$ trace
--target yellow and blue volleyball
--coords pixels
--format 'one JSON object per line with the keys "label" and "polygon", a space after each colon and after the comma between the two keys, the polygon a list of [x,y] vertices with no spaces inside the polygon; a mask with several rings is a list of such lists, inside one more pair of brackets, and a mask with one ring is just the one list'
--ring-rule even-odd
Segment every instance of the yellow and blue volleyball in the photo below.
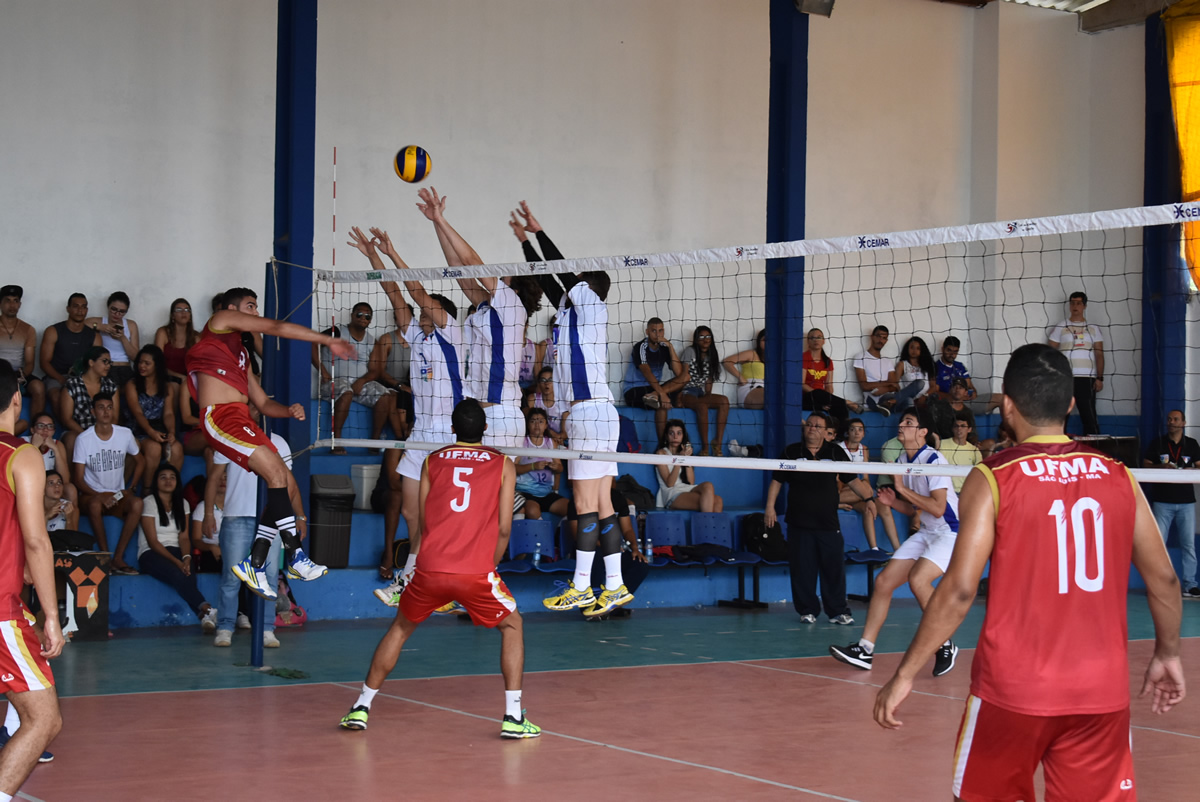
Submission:
{"label": "yellow and blue volleyball", "polygon": [[428,176],[431,171],[431,157],[423,148],[413,145],[402,148],[396,155],[394,161],[394,169],[399,178],[408,183],[419,183]]}

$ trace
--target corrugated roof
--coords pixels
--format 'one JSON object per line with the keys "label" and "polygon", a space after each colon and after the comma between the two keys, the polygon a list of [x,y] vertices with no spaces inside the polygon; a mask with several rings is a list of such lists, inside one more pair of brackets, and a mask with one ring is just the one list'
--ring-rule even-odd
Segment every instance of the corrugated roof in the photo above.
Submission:
{"label": "corrugated roof", "polygon": [[1006,0],[1010,2],[1073,13],[1081,13],[1106,3],[1109,0]]}

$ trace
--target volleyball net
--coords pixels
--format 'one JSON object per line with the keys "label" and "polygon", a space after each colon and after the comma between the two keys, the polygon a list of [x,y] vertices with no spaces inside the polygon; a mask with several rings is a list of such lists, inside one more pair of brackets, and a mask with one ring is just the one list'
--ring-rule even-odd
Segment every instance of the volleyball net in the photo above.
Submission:
{"label": "volleyball net", "polygon": [[[920,396],[927,395],[939,379],[936,366],[948,337],[958,338],[956,360],[966,366],[975,392],[950,406],[952,414],[966,406],[978,421],[976,438],[995,438],[999,416],[994,412],[1008,355],[1023,343],[1069,338],[1087,346],[1094,369],[1104,375],[1096,406],[1102,435],[1136,436],[1142,400],[1143,246],[1148,230],[1162,231],[1178,244],[1179,274],[1185,278],[1181,219],[1200,217],[1200,204],[1138,208],[902,232],[880,232],[833,238],[733,246],[695,251],[399,270],[314,270],[314,328],[346,330],[356,324],[355,305],[368,304],[373,313],[364,330],[374,340],[391,339],[385,365],[388,386],[410,386],[413,374],[404,338],[394,335],[393,306],[380,281],[419,281],[426,292],[451,299],[460,325],[470,304],[458,285],[458,279],[606,271],[611,278],[606,375],[620,412],[636,419],[642,453],[590,454],[562,451],[560,458],[605,458],[623,463],[688,464],[700,467],[779,469],[779,459],[658,455],[650,413],[623,408],[627,377],[638,378],[631,360],[651,318],[661,319],[678,356],[698,344],[696,327],[708,326],[719,360],[755,349],[755,335],[766,327],[767,338],[788,336],[781,349],[783,363],[762,366],[764,385],[791,377],[782,413],[788,423],[798,422],[814,405],[800,391],[807,332],[819,329],[828,363],[825,391],[850,403],[842,418],[861,417],[874,444],[895,434],[896,421],[871,410],[855,371],[856,359],[873,347],[872,332],[881,325],[890,333],[879,354],[903,389],[906,378],[926,374]],[[313,395],[325,397],[317,416],[317,447],[428,449],[439,444],[405,443],[389,420],[374,437],[378,419],[361,409],[334,432],[338,379],[357,379],[364,368],[326,356],[320,376],[314,369]],[[729,440],[762,444],[762,413],[740,409],[738,384],[730,370],[712,371],[712,393],[728,397],[732,414],[722,453],[729,455]],[[523,385],[535,386],[534,361],[544,351],[540,366],[554,366],[554,311],[545,300],[541,309],[529,317]],[[801,259],[802,281],[787,284],[803,289],[781,299],[789,335],[766,326],[768,274],[783,259]],[[672,409],[667,417],[684,420],[693,443],[697,442],[693,410]],[[1083,321],[1073,319],[1068,299],[1076,292],[1087,295]],[[913,472],[880,463],[865,470],[872,473]],[[464,372],[491,370],[491,365],[470,365],[462,348]],[[961,476],[967,469],[935,468],[931,472]],[[938,422],[943,440],[950,435],[944,413]],[[911,348],[913,365],[907,369],[899,358]],[[1195,364],[1196,336],[1189,343],[1189,365]],[[744,363],[737,368],[745,376],[762,375]],[[814,462],[800,470],[837,470]],[[566,252],[570,243],[555,241]]]}

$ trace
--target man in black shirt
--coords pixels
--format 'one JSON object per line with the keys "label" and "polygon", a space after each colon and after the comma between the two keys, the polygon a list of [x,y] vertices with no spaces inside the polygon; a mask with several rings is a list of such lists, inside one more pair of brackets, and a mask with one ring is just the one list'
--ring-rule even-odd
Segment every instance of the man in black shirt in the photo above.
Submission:
{"label": "man in black shirt", "polygon": [[[1174,525],[1176,529],[1182,556],[1180,579],[1184,599],[1200,599],[1200,589],[1196,580],[1197,560],[1195,545],[1195,490],[1193,484],[1152,484],[1152,511],[1165,541]],[[1172,410],[1167,417],[1167,433],[1149,444],[1144,455],[1144,466],[1165,469],[1184,469],[1195,470],[1200,462],[1200,442],[1183,434],[1186,421],[1182,410]]]}
{"label": "man in black shirt", "polygon": [[[854,624],[846,598],[846,583],[844,563],[844,543],[838,520],[839,493],[837,483],[838,478],[864,500],[873,496],[869,485],[852,471],[845,473],[805,472],[780,470],[774,473],[766,499],[765,522],[769,527],[776,522],[775,504],[782,486],[788,484],[786,520],[793,605],[804,623],[815,623],[822,606],[833,623],[843,625]],[[786,447],[783,458],[788,461],[811,460],[851,463],[849,455],[835,442],[826,442],[825,433],[830,421],[823,412],[813,412],[804,423],[803,443],[793,443]],[[817,596],[817,578],[820,577],[821,597]]]}

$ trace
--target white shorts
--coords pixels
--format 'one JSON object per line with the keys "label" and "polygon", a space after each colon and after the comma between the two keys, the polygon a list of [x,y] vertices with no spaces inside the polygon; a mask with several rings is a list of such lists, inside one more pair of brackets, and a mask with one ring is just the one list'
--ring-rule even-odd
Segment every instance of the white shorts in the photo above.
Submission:
{"label": "white shorts", "polygon": [[487,428],[484,433],[482,445],[498,448],[512,447],[514,448],[523,446],[526,432],[526,420],[518,407],[498,405],[484,407],[487,421]]}
{"label": "white shorts", "polygon": [[[405,448],[396,471],[403,477],[419,481],[425,459],[431,452],[422,450]],[[407,440],[415,443],[424,442],[452,444],[454,440],[453,434],[449,432],[438,432],[414,429]]]}
{"label": "white shorts", "polygon": [[745,384],[737,386],[737,398],[739,406],[744,406],[747,397],[752,390],[759,388],[764,387],[764,382],[756,380],[748,380]]}
{"label": "white shorts", "polygon": [[[619,419],[615,406],[608,400],[592,400],[579,402],[571,406],[565,425],[566,432],[571,449],[585,451],[615,452],[619,435]],[[609,461],[585,460],[569,460],[569,476],[572,481],[594,479],[617,475],[617,463]]]}
{"label": "white shorts", "polygon": [[677,481],[675,485],[668,487],[664,486],[660,483],[656,496],[656,504],[659,508],[666,509],[670,509],[675,500],[681,496],[695,489],[696,485],[688,484]]}
{"label": "white shorts", "polygon": [[956,540],[956,534],[952,532],[944,534],[935,534],[920,530],[902,543],[900,547],[893,554],[892,560],[917,560],[923,558],[933,562],[944,574],[949,564]]}

